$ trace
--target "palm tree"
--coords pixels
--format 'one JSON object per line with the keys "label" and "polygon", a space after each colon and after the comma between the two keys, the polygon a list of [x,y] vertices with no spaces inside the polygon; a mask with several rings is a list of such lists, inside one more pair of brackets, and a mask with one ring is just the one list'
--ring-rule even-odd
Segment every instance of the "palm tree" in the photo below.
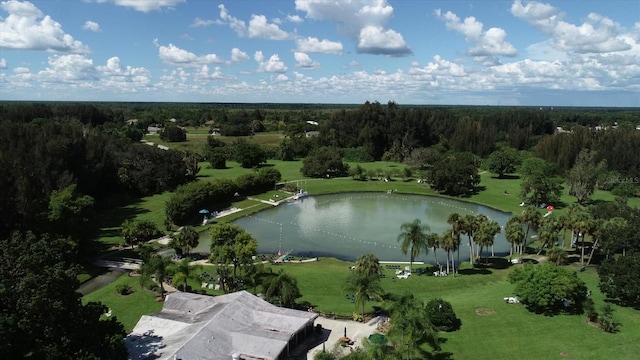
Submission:
{"label": "palm tree", "polygon": [[582,234],[581,239],[581,265],[584,265],[585,246],[584,245],[585,239],[587,235],[591,235],[595,233],[597,228],[597,223],[593,217],[590,213],[585,211],[584,213],[576,217],[575,222],[576,229]]}
{"label": "palm tree", "polygon": [[[479,229],[476,233],[475,239],[479,246],[480,246],[480,250],[478,254],[478,259],[482,258],[481,257],[482,250],[486,247],[492,246],[494,241],[494,237],[501,232],[501,228],[499,224],[495,221],[489,221],[480,225]],[[488,264],[488,258],[487,256],[485,264]]]}
{"label": "palm tree", "polygon": [[355,268],[355,272],[361,275],[370,276],[378,276],[381,274],[382,270],[380,265],[379,260],[374,254],[370,253],[359,256],[356,262]]}
{"label": "palm tree", "polygon": [[521,255],[526,249],[527,245],[527,241],[530,228],[538,226],[540,222],[542,217],[538,209],[532,206],[527,206],[522,213],[522,217],[523,225],[527,225],[526,229],[524,242],[523,246],[521,250]]}
{"label": "palm tree", "polygon": [[426,224],[423,225],[419,219],[416,219],[412,222],[402,223],[401,228],[402,232],[399,234],[397,239],[401,244],[401,250],[405,256],[408,252],[410,255],[410,262],[409,271],[412,272],[412,264],[416,257],[420,255],[421,252],[428,253],[428,249],[426,232],[430,230],[430,227]]}
{"label": "palm tree", "polygon": [[548,250],[547,249],[546,255],[549,260],[553,262],[557,265],[560,265],[565,264],[568,258],[567,252],[562,248],[558,247],[554,247]]}
{"label": "palm tree", "polygon": [[436,265],[438,266],[440,265],[437,258],[437,249],[439,246],[439,237],[437,234],[433,233],[429,233],[427,236],[427,246],[433,250],[434,258]]}
{"label": "palm tree", "polygon": [[173,274],[172,282],[177,286],[182,283],[183,291],[186,292],[187,282],[190,279],[198,279],[195,273],[197,269],[198,270],[202,269],[202,265],[190,265],[191,259],[189,258],[183,258],[180,262],[171,264],[168,272]]}
{"label": "palm tree", "polygon": [[178,241],[183,248],[184,253],[189,254],[192,248],[197,247],[199,242],[199,235],[195,228],[191,226],[185,226],[180,232],[177,236],[179,240]]}
{"label": "palm tree", "polygon": [[163,283],[167,276],[169,266],[172,264],[171,258],[158,255],[153,255],[149,257],[144,263],[141,270],[144,278],[150,277],[151,275],[155,275],[155,281],[159,284],[160,288],[160,293],[161,299],[164,299],[164,290]]}
{"label": "palm tree", "polygon": [[[397,349],[396,358],[411,358],[411,354],[416,354],[418,359],[427,358],[426,351],[421,347],[425,344],[429,344],[433,348],[437,350],[439,348],[437,335],[430,321],[425,321],[428,317],[425,305],[421,299],[417,299],[414,295],[407,292],[390,300],[388,309],[390,316],[390,327],[388,333],[389,338],[392,343]],[[451,237],[451,232],[447,231]]]}
{"label": "palm tree", "polygon": [[446,262],[447,272],[448,274],[450,270],[449,264],[450,258],[453,266],[453,260],[451,256],[452,251],[456,251],[458,249],[460,242],[459,236],[454,236],[452,231],[446,230],[440,237],[440,247],[447,252],[447,258]]}
{"label": "palm tree", "polygon": [[382,301],[382,296],[384,291],[381,285],[379,276],[375,275],[367,275],[354,272],[347,280],[347,290],[353,292],[355,297],[355,307],[361,306],[363,323],[365,318],[365,303],[371,299],[378,301]]}
{"label": "palm tree", "polygon": [[276,302],[285,307],[294,308],[296,299],[302,296],[297,285],[296,279],[281,269],[276,276],[267,279],[264,284],[266,299],[271,302]]}
{"label": "palm tree", "polygon": [[586,266],[589,266],[591,261],[593,257],[594,252],[601,238],[605,233],[612,234],[618,234],[624,231],[628,224],[627,220],[623,218],[619,217],[615,217],[605,221],[599,221],[596,227],[596,230],[593,234],[594,241],[588,261]]}
{"label": "palm tree", "polygon": [[552,220],[546,220],[549,218],[545,218],[542,222],[538,234],[538,239],[541,243],[537,255],[540,255],[542,251],[545,247],[550,247],[554,246],[558,239],[559,233],[555,224]]}
{"label": "palm tree", "polygon": [[510,251],[510,256],[509,258],[510,262],[515,247],[517,253],[518,251],[516,247],[520,245],[523,241],[525,234],[522,225],[520,217],[515,215],[508,219],[505,231],[505,236],[507,241],[511,244]]}
{"label": "palm tree", "polygon": [[466,214],[464,218],[464,224],[463,222],[464,229],[463,233],[467,235],[468,239],[468,244],[470,252],[470,256],[469,258],[472,265],[473,266],[474,253],[473,249],[474,243],[474,237],[478,227],[476,221],[477,217],[470,214]]}

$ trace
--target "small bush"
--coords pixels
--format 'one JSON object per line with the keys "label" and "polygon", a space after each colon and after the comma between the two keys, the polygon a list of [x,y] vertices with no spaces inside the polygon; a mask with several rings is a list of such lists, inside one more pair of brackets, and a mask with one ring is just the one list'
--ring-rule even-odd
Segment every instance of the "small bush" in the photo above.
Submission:
{"label": "small bush", "polygon": [[618,332],[621,324],[613,317],[613,309],[610,304],[606,304],[602,309],[602,316],[598,320],[601,327],[605,332],[614,333]]}
{"label": "small bush", "polygon": [[583,303],[583,307],[590,322],[596,322],[598,319],[598,314],[595,308],[593,300],[590,298],[586,298]]}
{"label": "small bush", "polygon": [[461,320],[456,315],[450,303],[441,299],[436,298],[429,301],[426,305],[427,316],[436,330],[449,332],[458,330],[461,326]]}
{"label": "small bush", "polygon": [[132,293],[133,293],[133,289],[130,285],[126,284],[120,284],[116,286],[116,292],[121,295],[128,295]]}

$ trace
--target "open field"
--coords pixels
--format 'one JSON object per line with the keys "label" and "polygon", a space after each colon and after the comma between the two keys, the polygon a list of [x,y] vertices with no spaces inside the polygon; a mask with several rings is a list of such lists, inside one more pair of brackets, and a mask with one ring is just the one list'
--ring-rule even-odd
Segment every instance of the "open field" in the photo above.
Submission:
{"label": "open field", "polygon": [[[413,276],[406,280],[395,279],[392,269],[386,269],[382,283],[385,291],[397,294],[409,292],[424,300],[439,297],[451,302],[462,323],[461,330],[443,335],[442,354],[451,353],[454,359],[546,359],[550,358],[599,359],[605,358],[634,359],[640,351],[640,312],[614,305],[614,316],[623,324],[619,334],[608,334],[585,322],[583,315],[542,316],[530,313],[520,304],[505,304],[502,298],[513,295],[513,286],[505,280],[510,269],[471,269],[467,262],[458,277]],[[302,263],[293,262],[271,267],[275,271],[284,270],[296,278],[303,297],[298,302],[308,303],[318,311],[347,317],[358,311],[346,296],[344,285],[352,263],[322,257],[318,262]],[[389,182],[375,180],[355,181],[350,178],[328,179],[303,179],[299,172],[302,162],[280,162],[270,160],[269,164],[278,168],[286,180],[295,182],[313,195],[338,192],[394,190],[400,192],[430,195],[437,195],[428,187],[411,180],[394,179]],[[161,307],[152,294],[139,288],[137,279],[124,275],[105,287],[84,297],[84,301],[100,300],[108,306],[129,331],[133,327],[141,315],[158,311]],[[163,227],[164,205],[171,193],[166,193],[141,199],[125,207],[102,214],[103,228],[104,242],[115,244],[120,242],[118,224],[125,219],[149,219]],[[521,212],[519,197],[520,179],[498,179],[484,172],[481,184],[482,191],[463,200],[479,203],[508,212]],[[243,173],[252,171],[229,161],[227,170],[206,169],[205,163],[199,177],[203,180],[214,178],[234,178]],[[598,289],[598,277],[594,266],[578,275],[587,283],[598,311],[604,305],[605,297]],[[246,199],[232,204],[245,210],[220,220],[228,221],[271,206]],[[383,162],[359,164],[366,169],[402,169],[405,165]],[[125,297],[115,293],[115,287],[122,282],[129,284],[137,291],[133,294]],[[611,201],[615,198],[609,192],[597,191],[592,197],[592,202]],[[561,212],[574,200],[565,189],[556,211]],[[276,191],[255,197],[265,200],[275,197]],[[190,287],[200,291],[200,281],[190,281]],[[214,266],[204,266],[205,271],[215,275]],[[640,198],[628,201],[633,206],[640,206]],[[220,294],[220,291],[206,290],[210,295]],[[371,311],[374,303],[368,303],[366,311]],[[568,265],[576,270],[579,265]]]}
{"label": "open field", "polygon": [[[467,270],[461,270],[461,275],[454,277],[413,276],[406,280],[390,280],[395,276],[392,269],[386,269],[382,283],[385,291],[397,294],[408,292],[426,301],[438,297],[450,302],[462,323],[461,330],[451,333],[441,333],[443,353],[452,353],[454,359],[550,359],[554,358],[595,359],[609,358],[622,359],[634,359],[640,351],[640,312],[614,305],[615,317],[623,323],[619,334],[608,334],[586,323],[582,315],[543,316],[531,313],[520,304],[506,304],[502,298],[513,295],[513,286],[505,280],[510,269],[498,269],[492,268],[471,270],[467,264]],[[303,297],[299,301],[308,303],[321,313],[331,313],[347,317],[359,310],[344,296],[350,293],[343,288],[352,263],[322,257],[318,262],[302,263],[293,262],[271,267],[275,271],[284,270],[296,278]],[[161,306],[150,293],[139,288],[137,279],[123,274],[116,282],[85,297],[85,301],[100,300],[112,309],[129,331],[141,315],[158,311]],[[588,285],[597,309],[601,308],[604,303],[604,296],[597,287],[598,278],[594,267],[578,274]],[[119,283],[128,283],[137,290],[134,294],[124,297],[115,293],[115,286]],[[211,274],[215,274],[214,266],[205,266],[204,270]],[[191,281],[190,286],[199,291],[199,282]],[[367,312],[378,303],[367,303]],[[221,294],[221,291],[205,290],[211,294]]]}
{"label": "open field", "polygon": [[[112,310],[112,316],[117,316],[118,320],[124,325],[126,331],[130,332],[142,315],[148,314],[160,311],[162,307],[162,302],[156,301],[156,295],[149,291],[142,289],[139,284],[139,277],[131,277],[126,273],[110,284],[83,297],[83,302],[99,301],[108,307]],[[127,284],[135,290],[132,294],[124,296],[117,293],[115,289],[118,284]]]}
{"label": "open field", "polygon": [[[209,135],[209,127],[198,127],[200,128],[187,127],[187,142],[179,142],[169,143],[161,140],[158,134],[150,135],[148,134],[144,136],[144,140],[152,142],[156,145],[163,145],[175,149],[184,151],[189,150],[202,154]],[[252,136],[242,137],[241,138],[253,143],[256,143],[262,145],[277,146],[283,137],[282,133],[278,132],[265,132],[261,133],[258,133]],[[226,143],[232,143],[239,137],[228,137],[216,135],[216,138]]]}

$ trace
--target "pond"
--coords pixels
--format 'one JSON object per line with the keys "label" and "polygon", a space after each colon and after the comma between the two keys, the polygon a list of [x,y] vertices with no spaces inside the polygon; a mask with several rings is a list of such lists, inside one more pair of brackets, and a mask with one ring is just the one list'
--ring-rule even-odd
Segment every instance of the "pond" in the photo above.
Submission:
{"label": "pond", "polygon": [[[328,195],[313,196],[283,204],[237,220],[234,222],[251,233],[259,241],[259,253],[290,253],[294,255],[311,257],[320,256],[327,256],[345,260],[354,260],[362,254],[373,253],[382,261],[408,261],[408,256],[401,253],[399,238],[401,224],[412,221],[417,218],[430,226],[432,232],[439,234],[450,228],[446,221],[449,214],[455,212],[463,216],[469,214],[476,215],[481,213],[498,222],[503,228],[511,214],[499,211],[477,204],[436,197],[414,195],[378,193],[344,193]],[[494,251],[496,255],[509,254],[509,245],[502,232],[495,236]],[[203,232],[199,246],[193,252],[208,252],[210,241],[208,232]],[[468,238],[462,235],[460,260],[469,260]],[[430,250],[429,255],[421,255],[415,260],[434,263],[434,251]],[[439,262],[443,264],[446,253],[438,249],[437,254]]]}

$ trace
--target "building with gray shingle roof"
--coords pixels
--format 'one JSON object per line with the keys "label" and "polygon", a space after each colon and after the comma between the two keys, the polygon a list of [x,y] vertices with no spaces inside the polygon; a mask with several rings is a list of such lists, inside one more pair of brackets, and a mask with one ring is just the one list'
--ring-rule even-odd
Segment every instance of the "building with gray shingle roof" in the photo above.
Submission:
{"label": "building with gray shingle roof", "polygon": [[256,360],[254,359],[278,360],[287,358],[289,351],[313,334],[314,324],[317,314],[275,306],[246,291],[241,291],[215,297],[190,293],[178,292],[168,295],[161,311],[155,314],[142,316],[127,339],[127,346],[131,359],[157,358],[162,359],[218,359],[231,360],[233,355],[239,355],[239,359]]}

